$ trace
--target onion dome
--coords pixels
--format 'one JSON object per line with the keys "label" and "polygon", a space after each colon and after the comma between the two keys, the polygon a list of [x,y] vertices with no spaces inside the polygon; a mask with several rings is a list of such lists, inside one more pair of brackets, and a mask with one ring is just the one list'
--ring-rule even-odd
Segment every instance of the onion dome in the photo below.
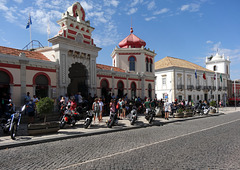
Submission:
{"label": "onion dome", "polygon": [[133,34],[133,30],[131,26],[131,28],[130,35],[128,36],[119,43],[119,47],[122,48],[129,48],[130,45],[132,49],[133,48],[141,48],[143,46],[145,47],[146,46],[146,42],[141,39],[140,38]]}

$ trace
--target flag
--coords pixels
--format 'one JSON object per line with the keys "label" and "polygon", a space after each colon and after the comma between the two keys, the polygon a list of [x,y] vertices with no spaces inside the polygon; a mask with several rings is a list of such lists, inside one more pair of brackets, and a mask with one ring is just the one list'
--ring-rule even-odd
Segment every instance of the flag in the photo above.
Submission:
{"label": "flag", "polygon": [[222,74],[220,74],[220,79],[222,83]]}
{"label": "flag", "polygon": [[206,75],[204,71],[203,75],[203,79],[206,80]]}
{"label": "flag", "polygon": [[195,77],[197,80],[197,70],[195,70]]}
{"label": "flag", "polygon": [[28,29],[32,23],[30,14],[29,16],[28,22],[26,28],[27,29]]}

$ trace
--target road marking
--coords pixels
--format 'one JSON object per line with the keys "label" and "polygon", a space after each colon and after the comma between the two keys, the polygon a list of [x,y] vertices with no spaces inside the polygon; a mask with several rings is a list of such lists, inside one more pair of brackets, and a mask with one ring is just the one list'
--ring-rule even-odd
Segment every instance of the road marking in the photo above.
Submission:
{"label": "road marking", "polygon": [[238,119],[228,122],[217,125],[207,128],[193,132],[181,135],[167,139],[159,141],[149,144],[148,144],[134,148],[124,151],[115,153],[110,155],[108,155],[101,157],[93,159],[78,163],[64,167],[59,168],[58,170],[66,169],[85,164],[96,161],[103,159],[109,158],[117,155],[123,154],[137,150],[154,145],[158,144],[172,140],[183,137],[197,133],[205,131],[218,127],[235,122],[240,121],[240,119]]}

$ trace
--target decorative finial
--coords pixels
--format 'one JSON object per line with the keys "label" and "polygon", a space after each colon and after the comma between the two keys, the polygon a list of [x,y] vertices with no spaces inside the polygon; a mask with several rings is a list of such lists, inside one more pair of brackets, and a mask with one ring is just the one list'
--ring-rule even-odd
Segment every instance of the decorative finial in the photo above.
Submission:
{"label": "decorative finial", "polygon": [[130,33],[133,33],[133,28],[131,27]]}

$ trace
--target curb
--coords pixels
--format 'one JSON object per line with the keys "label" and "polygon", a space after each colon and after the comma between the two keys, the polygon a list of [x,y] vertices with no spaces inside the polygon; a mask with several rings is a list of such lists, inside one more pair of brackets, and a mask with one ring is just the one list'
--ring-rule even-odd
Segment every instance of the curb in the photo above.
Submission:
{"label": "curb", "polygon": [[[191,117],[175,120],[171,120],[164,122],[159,121],[159,123],[155,123],[149,124],[139,125],[126,127],[113,129],[107,128],[106,130],[94,132],[83,133],[65,136],[61,136],[57,137],[55,136],[43,139],[33,139],[30,141],[25,141],[18,143],[11,143],[0,145],[0,150],[17,147],[24,146],[26,146],[38,144],[51,142],[69,139],[74,138],[91,136],[96,135],[111,133],[121,131],[131,130],[135,129],[144,128],[155,126],[162,126],[168,124],[177,122],[181,122],[191,120],[203,118],[207,118],[207,117],[224,115],[224,113],[216,113],[218,114],[205,115],[203,116]],[[12,141],[15,142],[17,141]]]}

